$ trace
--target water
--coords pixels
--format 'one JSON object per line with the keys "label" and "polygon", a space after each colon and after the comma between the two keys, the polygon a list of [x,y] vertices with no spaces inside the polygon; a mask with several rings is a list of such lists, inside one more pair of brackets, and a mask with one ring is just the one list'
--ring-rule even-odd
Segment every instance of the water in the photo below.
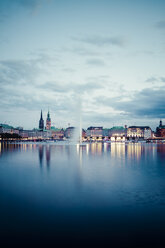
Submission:
{"label": "water", "polygon": [[165,145],[161,144],[107,144],[97,143],[87,144],[83,146],[79,145],[70,145],[61,142],[53,144],[0,144],[0,243],[1,247],[11,246],[15,245],[23,247],[26,245],[57,245],[57,247],[101,247],[134,247],[165,247],[164,229],[165,227]]}

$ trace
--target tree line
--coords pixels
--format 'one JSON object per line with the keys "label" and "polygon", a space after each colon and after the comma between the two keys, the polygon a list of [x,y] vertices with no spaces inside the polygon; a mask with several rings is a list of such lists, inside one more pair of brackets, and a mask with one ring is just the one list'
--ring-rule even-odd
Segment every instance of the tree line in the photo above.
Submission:
{"label": "tree line", "polygon": [[13,133],[14,134],[8,133],[2,133],[0,134],[1,140],[15,139],[21,139],[21,136],[19,134]]}

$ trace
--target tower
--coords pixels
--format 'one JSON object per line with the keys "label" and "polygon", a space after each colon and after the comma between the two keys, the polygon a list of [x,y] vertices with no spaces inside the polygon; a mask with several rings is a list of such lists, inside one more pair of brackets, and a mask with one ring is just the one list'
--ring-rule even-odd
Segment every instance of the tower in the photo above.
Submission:
{"label": "tower", "polygon": [[46,129],[49,130],[51,129],[51,120],[49,110],[48,112],[46,122]]}
{"label": "tower", "polygon": [[44,127],[44,121],[42,115],[42,109],[41,112],[41,116],[39,122],[39,129],[43,131]]}
{"label": "tower", "polygon": [[162,127],[162,120],[160,120],[160,124],[159,127]]}

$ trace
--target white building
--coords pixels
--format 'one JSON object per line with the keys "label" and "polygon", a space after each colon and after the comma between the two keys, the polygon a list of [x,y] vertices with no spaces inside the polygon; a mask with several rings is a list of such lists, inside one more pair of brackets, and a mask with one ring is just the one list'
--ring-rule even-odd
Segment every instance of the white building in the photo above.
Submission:
{"label": "white building", "polygon": [[147,139],[152,137],[152,131],[150,127],[148,126],[130,126],[127,130],[127,137],[132,138],[140,138]]}

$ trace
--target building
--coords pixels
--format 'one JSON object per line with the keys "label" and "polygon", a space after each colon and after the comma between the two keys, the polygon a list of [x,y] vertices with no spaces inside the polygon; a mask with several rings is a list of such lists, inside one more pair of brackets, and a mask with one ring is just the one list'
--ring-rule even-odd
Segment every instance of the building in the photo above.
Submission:
{"label": "building", "polygon": [[15,128],[7,124],[0,124],[0,133],[4,133],[15,134],[19,134],[19,129],[17,128]]}
{"label": "building", "polygon": [[20,129],[19,134],[22,138],[23,139],[28,140],[32,140],[39,139],[37,140],[44,139],[51,139],[52,134],[50,133],[52,132],[45,130],[43,131],[35,129],[33,130],[21,130]]}
{"label": "building", "polygon": [[148,139],[152,137],[152,131],[150,127],[148,126],[130,126],[129,128],[128,126],[127,133],[127,137],[130,138],[139,138]]}
{"label": "building", "polygon": [[13,127],[6,124],[0,124],[0,133],[11,133],[13,129]]}
{"label": "building", "polygon": [[162,120],[160,120],[160,124],[159,125],[156,129],[156,137],[165,137],[165,125],[162,124]]}
{"label": "building", "polygon": [[121,126],[116,126],[112,127],[109,131],[109,136],[112,137],[121,137],[126,136],[127,132],[127,129]]}
{"label": "building", "polygon": [[103,138],[104,136],[107,140],[109,138],[109,134],[110,130],[109,128],[104,128],[103,131]]}
{"label": "building", "polygon": [[47,114],[46,125],[46,130],[51,130],[51,120],[49,110]]}
{"label": "building", "polygon": [[103,127],[95,127],[91,126],[90,128],[89,126],[86,132],[86,135],[88,140],[94,140],[92,141],[98,140],[102,140],[103,136]]}
{"label": "building", "polygon": [[65,137],[68,138],[73,138],[73,136],[75,132],[75,127],[68,127],[67,129],[66,127],[65,133]]}
{"label": "building", "polygon": [[51,131],[52,137],[53,139],[62,140],[64,139],[64,129],[52,128],[51,127]]}
{"label": "building", "polygon": [[82,130],[82,139],[85,140],[86,138],[86,132],[83,128]]}
{"label": "building", "polygon": [[[80,129],[76,127],[68,127],[67,129],[66,127],[64,134],[65,138],[79,139],[80,137]],[[86,139],[86,133],[84,129],[82,129],[82,135],[81,133],[82,137],[83,140]]]}
{"label": "building", "polygon": [[44,129],[44,121],[42,115],[42,111],[41,109],[41,114],[39,122],[39,129],[43,131]]}
{"label": "building", "polygon": [[112,141],[125,141],[125,137],[127,136],[127,128],[125,128],[121,126],[115,126],[110,129],[109,130],[109,135],[108,135]]}

